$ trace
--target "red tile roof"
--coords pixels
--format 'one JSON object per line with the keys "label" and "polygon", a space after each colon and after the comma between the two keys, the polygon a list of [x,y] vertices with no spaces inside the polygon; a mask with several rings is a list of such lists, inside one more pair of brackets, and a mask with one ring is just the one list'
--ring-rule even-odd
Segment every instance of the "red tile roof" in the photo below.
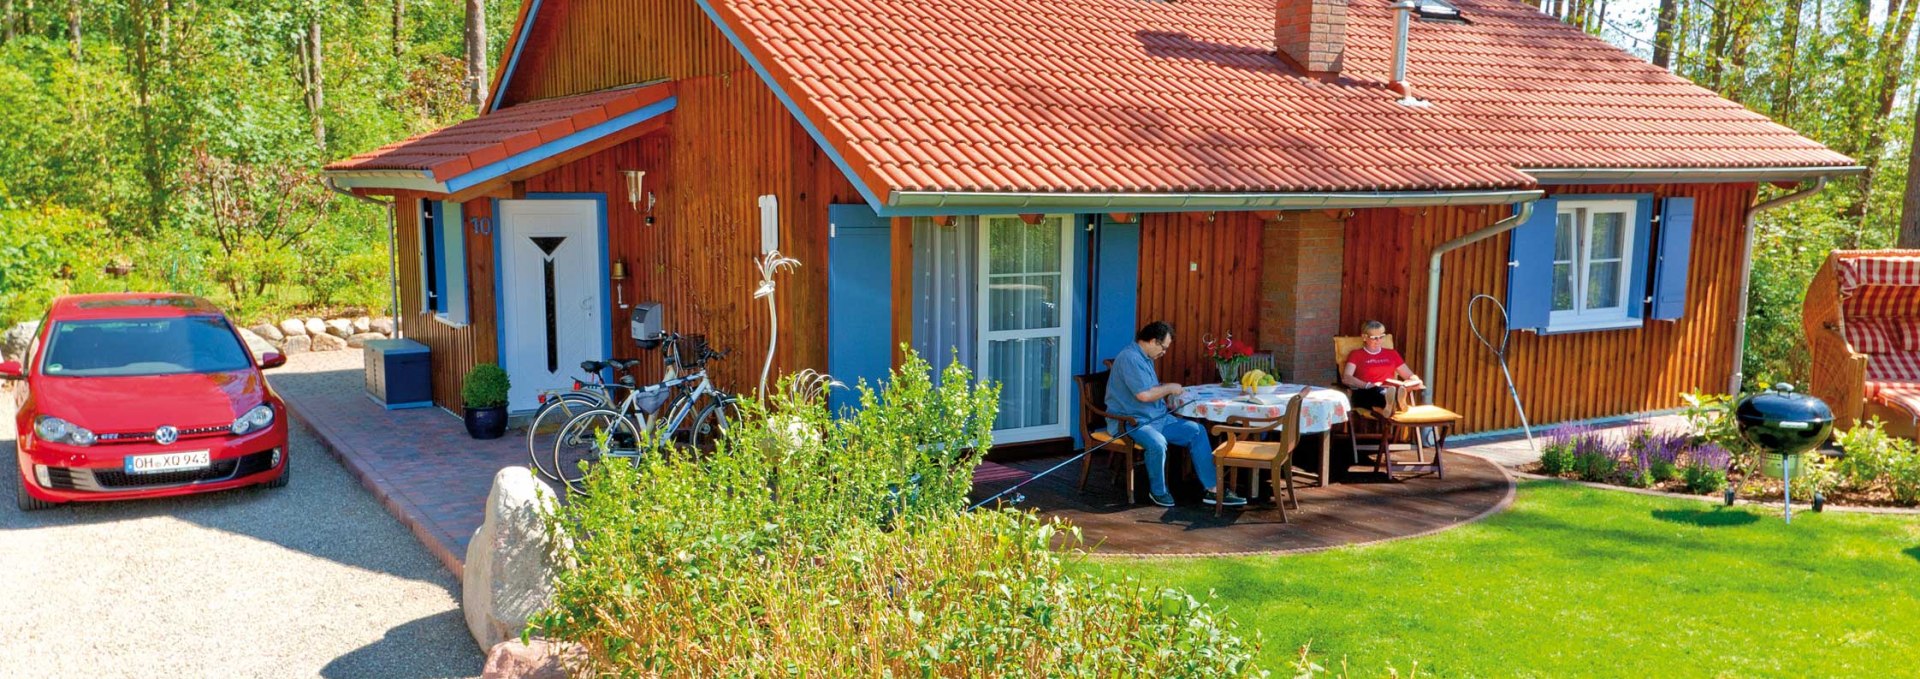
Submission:
{"label": "red tile roof", "polygon": [[1413,22],[1408,79],[1431,108],[1406,108],[1388,88],[1393,44],[1389,0],[1353,0],[1349,9],[1348,44],[1342,76],[1330,83],[1306,77],[1274,54],[1275,0],[707,0],[870,185],[879,190],[1093,192],[1251,192],[1423,190],[1531,187],[1525,168],[1700,168],[1849,166],[1852,160],[1516,1],[1456,0],[1473,24]]}
{"label": "red tile roof", "polygon": [[627,87],[523,103],[416,136],[326,166],[326,171],[401,170],[428,171],[435,181],[443,182],[663,100],[672,94],[670,82],[639,87]]}

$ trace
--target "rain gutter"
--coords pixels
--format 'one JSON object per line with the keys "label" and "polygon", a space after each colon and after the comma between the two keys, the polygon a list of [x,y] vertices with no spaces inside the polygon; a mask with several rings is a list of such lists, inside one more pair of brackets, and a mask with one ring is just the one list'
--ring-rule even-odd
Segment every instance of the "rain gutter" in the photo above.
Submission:
{"label": "rain gutter", "polygon": [[1811,186],[1754,205],[1746,211],[1744,222],[1744,246],[1742,252],[1740,286],[1731,378],[1727,394],[1739,394],[1744,384],[1744,356],[1746,345],[1747,322],[1755,240],[1754,227],[1757,215],[1762,212],[1784,206],[1810,197],[1824,188],[1829,180],[1829,176],[1815,176]]}
{"label": "rain gutter", "polygon": [[[436,181],[428,170],[344,170],[340,171],[326,171],[322,173],[331,188],[338,192],[344,189],[364,188],[394,190],[407,190],[431,193],[453,193],[445,182]],[[355,194],[356,198],[365,198]]]}
{"label": "rain gutter", "polygon": [[1091,212],[1157,212],[1262,210],[1269,209],[1332,209],[1430,206],[1493,205],[1537,200],[1544,192],[1527,188],[1455,191],[1259,193],[1053,193],[1031,192],[943,192],[895,191],[890,194],[887,206],[880,211],[881,216],[924,216],[1062,211]]}
{"label": "rain gutter", "polygon": [[1523,224],[1531,217],[1535,202],[1541,195],[1537,192],[1517,204],[1514,214],[1489,226],[1453,239],[1435,248],[1430,255],[1424,336],[1423,359],[1426,365],[1425,375],[1426,387],[1422,392],[1423,403],[1433,404],[1433,396],[1439,382],[1437,370],[1437,347],[1442,256],[1451,251],[1509,231]]}
{"label": "rain gutter", "polygon": [[397,225],[396,221],[397,199],[381,200],[357,194],[337,184],[333,175],[323,176],[322,182],[329,190],[354,199],[386,208],[388,226],[390,264],[389,271],[390,302],[394,324],[394,339],[405,338],[403,316],[400,310],[397,277]]}
{"label": "rain gutter", "polygon": [[1564,185],[1573,184],[1646,183],[1728,183],[1772,181],[1805,181],[1823,177],[1865,172],[1864,166],[1804,166],[1739,168],[1518,168],[1542,184]]}

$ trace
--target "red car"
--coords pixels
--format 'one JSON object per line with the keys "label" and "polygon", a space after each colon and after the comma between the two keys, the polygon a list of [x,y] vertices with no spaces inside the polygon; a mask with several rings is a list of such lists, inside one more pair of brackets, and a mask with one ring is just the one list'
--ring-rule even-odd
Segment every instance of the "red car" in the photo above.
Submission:
{"label": "red car", "polygon": [[281,488],[289,479],[285,405],[260,372],[285,363],[280,354],[264,353],[256,362],[222,311],[202,299],[186,295],[137,293],[68,296],[56,300],[29,347],[25,366],[13,361],[0,363],[0,379],[25,380],[24,394],[17,389],[18,506],[23,510],[47,508],[59,503],[160,497],[259,485]]}

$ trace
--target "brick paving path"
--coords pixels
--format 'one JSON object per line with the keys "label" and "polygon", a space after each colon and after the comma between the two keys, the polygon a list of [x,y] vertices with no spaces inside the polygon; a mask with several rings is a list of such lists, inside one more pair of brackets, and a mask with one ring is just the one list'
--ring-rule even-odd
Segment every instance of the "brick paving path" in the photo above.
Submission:
{"label": "brick paving path", "polygon": [[295,354],[284,368],[267,372],[271,383],[281,394],[296,420],[315,432],[318,440],[457,577],[461,576],[467,543],[484,518],[485,504],[495,473],[503,467],[528,464],[523,440],[512,432],[500,439],[482,442],[469,437],[460,418],[439,408],[385,410],[365,395],[363,356],[358,350]]}

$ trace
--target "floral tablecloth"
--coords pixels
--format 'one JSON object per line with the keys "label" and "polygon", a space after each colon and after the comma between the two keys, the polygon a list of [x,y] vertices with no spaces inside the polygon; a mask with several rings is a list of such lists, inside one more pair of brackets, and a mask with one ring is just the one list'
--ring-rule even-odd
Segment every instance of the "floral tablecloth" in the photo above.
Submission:
{"label": "floral tablecloth", "polygon": [[[1223,423],[1233,416],[1252,418],[1276,418],[1285,414],[1285,404],[1265,405],[1247,400],[1239,387],[1227,387],[1215,384],[1187,386],[1173,398],[1173,405],[1178,415],[1193,419],[1202,419]],[[1328,431],[1333,424],[1347,421],[1350,408],[1349,399],[1342,391],[1328,388],[1316,388],[1307,396],[1302,415],[1302,433],[1318,433]],[[1303,385],[1283,384],[1272,395],[1280,397],[1289,397],[1303,389]]]}

